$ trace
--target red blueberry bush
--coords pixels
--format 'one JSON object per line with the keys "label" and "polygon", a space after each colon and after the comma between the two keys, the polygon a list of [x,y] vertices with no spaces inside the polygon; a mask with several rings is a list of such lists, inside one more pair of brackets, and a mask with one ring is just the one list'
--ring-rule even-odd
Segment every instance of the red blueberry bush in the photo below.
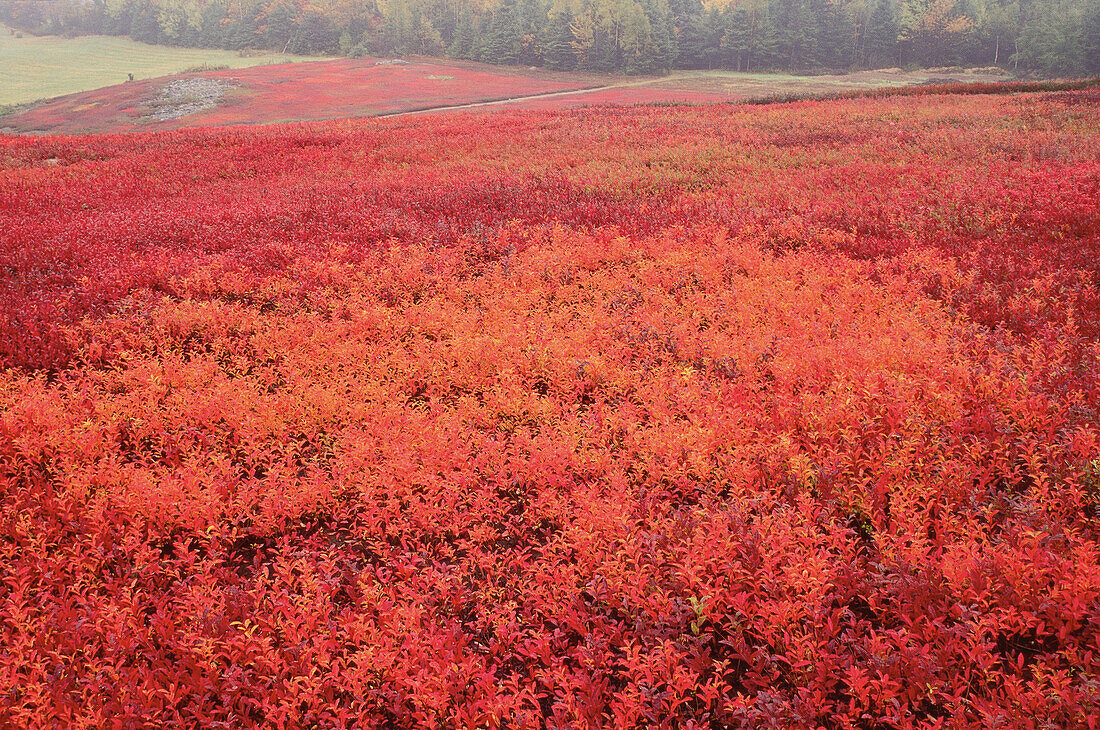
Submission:
{"label": "red blueberry bush", "polygon": [[1096,727],[1100,704],[1100,119],[1094,90],[1044,94],[904,97],[745,107],[596,109],[562,114],[527,112],[93,137],[0,138],[0,724],[8,726],[531,727]]}

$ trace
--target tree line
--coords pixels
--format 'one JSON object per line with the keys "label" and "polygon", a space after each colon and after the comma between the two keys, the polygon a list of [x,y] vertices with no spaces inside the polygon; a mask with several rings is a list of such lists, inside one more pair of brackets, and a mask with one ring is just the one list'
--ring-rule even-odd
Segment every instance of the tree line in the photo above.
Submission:
{"label": "tree line", "polygon": [[363,56],[418,54],[566,70],[656,73],[672,69],[721,68],[743,71],[876,68],[900,66],[997,65],[1045,75],[1100,73],[1100,0],[721,0],[705,3],[701,0],[25,0],[0,0],[0,19],[38,33],[126,35],[148,43],[232,49],[271,49],[294,53]]}

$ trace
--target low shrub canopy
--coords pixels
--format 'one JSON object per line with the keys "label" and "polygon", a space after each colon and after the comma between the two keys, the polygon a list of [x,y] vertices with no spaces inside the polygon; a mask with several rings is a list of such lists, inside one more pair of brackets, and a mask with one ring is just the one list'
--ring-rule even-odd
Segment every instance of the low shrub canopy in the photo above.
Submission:
{"label": "low shrub canopy", "polygon": [[1087,727],[1097,717],[1100,475],[1100,288],[1100,168],[1096,90],[996,96],[918,96],[745,107],[608,109],[449,116],[105,137],[0,138],[0,522],[3,724],[524,727],[551,726]]}

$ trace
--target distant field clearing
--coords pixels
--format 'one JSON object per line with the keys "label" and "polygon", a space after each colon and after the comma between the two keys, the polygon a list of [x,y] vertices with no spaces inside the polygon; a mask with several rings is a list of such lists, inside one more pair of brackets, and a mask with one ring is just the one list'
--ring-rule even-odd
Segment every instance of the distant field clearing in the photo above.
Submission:
{"label": "distant field clearing", "polygon": [[891,86],[905,86],[959,82],[994,82],[1004,80],[1003,71],[986,69],[871,70],[846,74],[805,76],[714,71],[686,71],[659,77],[634,77],[501,66],[442,58],[411,57],[407,59],[343,58],[320,62],[279,64],[244,69],[214,70],[144,79],[62,96],[20,108],[0,117],[0,129],[5,132],[71,134],[165,129],[186,126],[216,126],[401,114],[483,107],[490,111],[506,105],[518,108],[548,110],[589,106],[675,103],[702,104],[779,97],[786,95],[840,93]]}
{"label": "distant field clearing", "polygon": [[123,37],[91,36],[69,39],[56,36],[33,36],[24,32],[20,38],[7,26],[0,25],[0,105],[20,104],[124,82],[131,73],[138,79],[174,74],[198,66],[227,66],[233,68],[316,59],[285,54],[241,56],[235,51],[170,47],[139,43]]}

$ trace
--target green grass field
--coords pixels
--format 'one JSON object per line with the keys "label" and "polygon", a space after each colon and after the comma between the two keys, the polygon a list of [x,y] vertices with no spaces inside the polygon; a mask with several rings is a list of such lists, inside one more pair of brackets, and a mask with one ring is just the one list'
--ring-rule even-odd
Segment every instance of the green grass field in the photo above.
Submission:
{"label": "green grass field", "polygon": [[115,84],[126,81],[130,72],[137,79],[173,74],[199,65],[224,66],[236,68],[272,63],[317,59],[273,53],[269,55],[243,57],[234,51],[168,47],[142,44],[123,37],[91,36],[69,39],[56,36],[34,36],[24,33],[22,39],[15,36],[8,27],[0,25],[0,106],[14,105]]}

